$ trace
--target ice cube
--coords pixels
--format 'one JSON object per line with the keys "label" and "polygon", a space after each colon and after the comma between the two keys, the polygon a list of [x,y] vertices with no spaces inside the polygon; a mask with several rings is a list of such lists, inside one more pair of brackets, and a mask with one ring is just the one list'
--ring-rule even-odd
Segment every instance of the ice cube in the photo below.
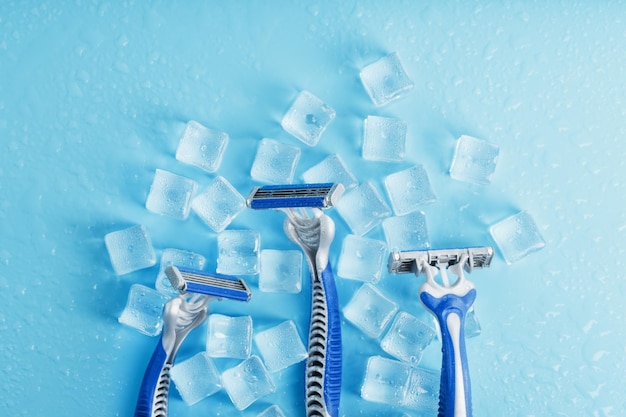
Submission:
{"label": "ice cube", "polygon": [[216,172],[220,166],[229,138],[228,133],[210,129],[191,119],[187,124],[185,131],[179,143],[176,153],[176,159],[184,163],[196,166],[210,173]]}
{"label": "ice cube", "polygon": [[377,106],[382,106],[405,95],[413,88],[414,84],[406,72],[396,52],[394,52],[368,65],[361,70],[360,76],[363,86],[373,102]]}
{"label": "ice cube", "polygon": [[266,292],[299,293],[302,287],[302,263],[303,261],[302,252],[298,250],[276,250],[266,249],[261,251],[261,262],[259,280],[259,290]]}
{"label": "ice cube", "polygon": [[249,316],[240,316],[234,317],[214,313],[209,316],[208,320],[206,346],[207,353],[212,357],[216,357],[245,359],[249,357],[251,352],[252,330],[252,318]]}
{"label": "ice cube", "polygon": [[465,333],[465,338],[471,338],[479,336],[481,333],[481,326],[480,324],[474,308],[471,308],[467,313],[465,319],[464,331]]}
{"label": "ice cube", "polygon": [[437,410],[439,386],[439,373],[418,367],[412,368],[410,364],[378,356],[374,356],[369,358],[363,383],[361,389],[361,397],[368,401],[382,403],[394,406],[425,412],[429,415],[435,415]]}
{"label": "ice cube", "polygon": [[257,181],[276,184],[286,184],[292,182],[296,166],[300,157],[301,151],[299,147],[289,145],[273,139],[263,138],[258,145],[256,156],[251,169],[251,177]]}
{"label": "ice cube", "polygon": [[285,417],[285,415],[282,411],[279,406],[275,405],[273,405],[263,411],[256,416],[259,417]]}
{"label": "ice cube", "polygon": [[307,91],[301,91],[283,118],[281,122],[283,129],[301,141],[310,146],[315,146],[318,142],[322,134],[329,124],[334,118],[336,113],[334,109],[313,94]]}
{"label": "ice cube", "polygon": [[259,232],[252,230],[226,230],[219,233],[217,237],[218,252],[217,267],[217,272],[232,275],[254,275],[259,273],[260,243],[260,236]]}
{"label": "ice cube", "polygon": [[274,392],[275,386],[267,370],[261,361],[258,356],[253,355],[238,365],[225,371],[222,375],[222,384],[234,405],[239,410],[243,410],[259,399]]}
{"label": "ice cube", "polygon": [[382,224],[387,244],[390,251],[409,250],[418,250],[430,248],[429,237],[426,222],[425,214],[421,211],[414,211],[406,215],[390,217],[384,220]]}
{"label": "ice cube", "polygon": [[212,229],[217,232],[224,230],[246,207],[245,200],[237,190],[223,177],[217,176],[208,186],[206,190],[193,199],[191,205],[193,211]]}
{"label": "ice cube", "polygon": [[348,235],[344,238],[339,259],[337,273],[339,277],[374,283],[379,282],[381,275],[381,269],[385,260],[387,249],[385,243],[380,241],[353,235]]}
{"label": "ice cube", "polygon": [[168,298],[164,295],[155,290],[140,284],[133,284],[129,291],[126,305],[118,319],[119,322],[128,326],[136,329],[142,333],[151,336],[155,336],[161,333],[163,322],[163,310]]}
{"label": "ice cube", "polygon": [[180,220],[184,220],[188,217],[190,209],[190,201],[197,188],[197,183],[191,179],[157,168],[154,177],[146,202],[146,208],[151,211],[158,214],[167,215]]}
{"label": "ice cube", "polygon": [[271,372],[275,372],[279,371],[304,360],[308,357],[307,351],[299,335],[298,331],[294,322],[290,320],[287,320],[278,325],[263,331],[259,332],[254,336],[254,340],[267,368]]}
{"label": "ice cube", "polygon": [[182,250],[171,248],[164,249],[161,255],[160,267],[155,284],[155,288],[162,293],[169,296],[173,296],[178,294],[178,290],[174,289],[164,272],[166,267],[173,265],[195,269],[202,270],[204,267],[206,260],[205,256],[189,251]]}
{"label": "ice cube", "polygon": [[148,233],[146,229],[143,225],[136,225],[131,227],[106,234],[104,238],[106,247],[108,252],[113,269],[117,275],[124,275],[142,269],[150,267],[156,264],[156,256]]}
{"label": "ice cube", "polygon": [[358,289],[343,310],[344,317],[370,337],[375,338],[379,337],[390,320],[398,309],[397,304],[383,295],[378,289],[369,283],[366,283]]}
{"label": "ice cube", "polygon": [[170,372],[171,379],[174,383],[177,390],[186,404],[191,405],[195,404],[205,398],[219,391],[222,387],[219,374],[212,360],[206,352],[201,352],[188,359],[173,366]]}
{"label": "ice cube", "polygon": [[323,160],[310,168],[301,175],[306,183],[326,183],[330,182],[337,183],[341,183],[347,191],[359,185],[354,175],[350,172],[341,158],[338,154],[331,154]]}
{"label": "ice cube", "polygon": [[497,244],[504,258],[508,264],[518,261],[532,253],[541,249],[545,246],[545,242],[538,228],[531,215],[526,211],[522,211],[501,221],[490,227],[490,233]]}
{"label": "ice cube", "polygon": [[372,183],[366,182],[342,196],[336,206],[339,213],[349,226],[354,234],[359,235],[363,235],[381,223],[383,219],[390,215],[391,211],[378,192]]}
{"label": "ice cube", "polygon": [[399,407],[403,405],[410,377],[411,371],[410,366],[406,363],[378,356],[373,356],[368,359],[365,376],[361,389],[361,397],[368,401],[387,404]]}
{"label": "ice cube", "polygon": [[402,161],[405,157],[405,146],[407,131],[407,122],[399,119],[369,115],[364,122],[364,136],[362,150],[362,155],[363,159],[377,161],[393,162]]}
{"label": "ice cube", "polygon": [[465,135],[462,135],[457,141],[455,151],[450,170],[450,176],[456,180],[482,185],[486,185],[490,183],[494,174],[499,153],[499,147],[484,140]]}
{"label": "ice cube", "polygon": [[431,343],[435,336],[435,331],[429,326],[410,314],[402,311],[397,314],[392,324],[380,343],[383,350],[392,356],[402,361],[408,362],[414,365],[418,364],[421,359],[424,349]]}
{"label": "ice cube", "polygon": [[406,214],[417,209],[423,205],[432,203],[436,201],[436,197],[431,187],[427,172],[423,166],[419,164],[410,168],[389,175],[384,179],[385,186],[395,213],[398,216]]}
{"label": "ice cube", "polygon": [[411,369],[410,376],[405,394],[405,397],[402,403],[403,407],[422,412],[426,415],[436,415],[438,408],[439,400],[440,378],[440,373],[420,367],[415,367]]}

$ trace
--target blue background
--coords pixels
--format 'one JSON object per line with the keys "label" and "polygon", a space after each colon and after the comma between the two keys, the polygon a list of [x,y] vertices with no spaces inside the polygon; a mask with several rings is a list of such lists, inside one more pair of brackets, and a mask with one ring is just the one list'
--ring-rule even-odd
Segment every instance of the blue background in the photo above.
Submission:
{"label": "blue background", "polygon": [[[209,269],[215,269],[215,235],[194,214],[184,223],[146,211],[144,204],[156,168],[167,169],[208,184],[213,177],[173,159],[184,124],[191,119],[229,133],[231,139],[220,171],[244,196],[252,184],[249,174],[258,140],[267,136],[300,146],[304,150],[295,177],[331,153],[339,153],[361,183],[370,179],[384,195],[383,176],[418,163],[425,165],[438,200],[425,208],[432,247],[494,244],[487,227],[522,209],[532,214],[548,245],[543,250],[509,266],[498,253],[491,268],[471,275],[478,289],[477,311],[484,333],[468,342],[475,416],[587,415],[614,416],[623,414],[626,346],[626,283],[624,269],[626,221],[625,136],[626,4],[617,1],[507,2],[297,1],[249,2],[79,1],[4,1],[0,6],[0,407],[6,415],[56,415],[131,416],[143,372],[156,341],[116,322],[131,283],[153,284],[157,267],[118,277],[113,273],[103,241],[104,234],[138,223],[146,225],[158,254],[168,246],[193,250],[207,255]],[[189,408],[172,389],[171,416],[254,415],[276,401],[290,417],[302,415],[302,363],[276,375],[278,390],[239,414],[223,391]],[[381,353],[376,343],[345,322],[346,351],[341,416],[401,414],[358,397],[367,357]],[[214,312],[252,315],[256,331],[293,318],[304,338],[308,319],[307,281],[301,294],[281,297],[256,290],[250,304],[213,303]],[[408,120],[407,158],[401,165],[360,161],[362,121],[369,113]],[[452,180],[448,173],[456,138],[462,134],[476,135],[500,146],[500,157],[493,183],[483,188]],[[301,89],[312,91],[332,106],[338,113],[316,148],[307,147],[280,129],[280,119]],[[360,68],[396,50],[416,86],[406,98],[376,109],[357,78]],[[281,231],[282,214],[245,212],[230,227],[260,230],[263,248],[293,248]],[[416,297],[418,278],[385,274],[378,287],[409,312],[424,317]],[[203,349],[203,331],[192,335],[178,355],[182,360]],[[347,226],[333,210],[338,229],[330,260],[335,264]],[[343,306],[360,283],[339,279],[339,295]],[[423,364],[436,369],[440,356],[436,344],[428,349]],[[380,226],[366,236],[384,240]],[[220,371],[234,364],[221,361]]]}

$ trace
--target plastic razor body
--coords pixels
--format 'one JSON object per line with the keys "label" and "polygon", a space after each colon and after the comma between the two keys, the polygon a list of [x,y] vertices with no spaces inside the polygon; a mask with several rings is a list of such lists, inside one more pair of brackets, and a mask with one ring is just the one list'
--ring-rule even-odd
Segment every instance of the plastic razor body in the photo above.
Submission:
{"label": "plastic razor body", "polygon": [[[465,278],[464,271],[471,271],[475,268],[489,267],[494,250],[490,247],[476,248],[428,251],[398,252],[390,254],[389,271],[395,273],[406,273],[425,274],[426,280],[419,288],[419,299],[426,309],[434,315],[441,329],[442,345],[442,363],[438,417],[472,417],[471,394],[471,387],[465,342],[464,324],[467,313],[472,307],[476,298],[476,291],[473,283]],[[452,285],[448,279],[448,270],[459,277]],[[435,276],[440,272],[443,286],[435,281]]]}
{"label": "plastic razor body", "polygon": [[168,402],[170,383],[170,372],[179,348],[189,332],[201,325],[208,317],[208,302],[215,298],[221,299],[226,298],[243,301],[250,300],[251,293],[246,284],[241,280],[234,277],[218,274],[210,274],[206,272],[171,266],[164,270],[173,287],[179,290],[180,294],[167,302],[164,309],[164,321],[162,334],[149,363],[143,378],[135,411],[134,417],[166,417],[168,413]]}
{"label": "plastic razor body", "polygon": [[[342,357],[339,305],[334,276],[329,260],[329,249],[335,233],[335,227],[331,218],[322,213],[322,209],[332,206],[344,191],[342,184],[328,184],[312,184],[258,187],[253,189],[248,199],[248,207],[255,209],[276,209],[284,211],[287,215],[284,224],[284,229],[287,236],[302,249],[306,257],[311,277],[311,313],[308,340],[308,357],[306,365],[305,386],[306,417],[337,417],[339,413]],[[308,216],[296,209],[308,208],[312,215]]]}

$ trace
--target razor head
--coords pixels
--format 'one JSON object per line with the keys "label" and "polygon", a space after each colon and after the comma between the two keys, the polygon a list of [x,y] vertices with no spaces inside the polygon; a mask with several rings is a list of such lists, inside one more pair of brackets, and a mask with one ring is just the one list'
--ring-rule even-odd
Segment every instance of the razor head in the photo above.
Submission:
{"label": "razor head", "polygon": [[189,292],[208,295],[218,298],[223,298],[241,301],[249,301],[252,294],[245,281],[232,276],[202,271],[188,268],[173,266],[167,267],[164,271],[167,277],[174,288],[181,292]]}
{"label": "razor head", "polygon": [[253,188],[246,201],[248,207],[252,209],[274,209],[297,208],[317,208],[322,209],[334,206],[339,199],[343,194],[345,190],[344,186],[339,183],[315,183],[311,184],[302,184],[270,185],[257,187]]}
{"label": "razor head", "polygon": [[487,246],[485,247],[477,247],[458,249],[426,250],[418,251],[404,251],[394,252],[390,254],[388,265],[388,269],[390,273],[400,274],[413,273],[418,277],[423,271],[423,266],[424,262],[429,265],[441,268],[447,268],[460,262],[462,255],[467,254],[467,262],[462,266],[466,271],[471,273],[476,268],[482,268],[489,267],[493,257],[494,251],[492,247]]}

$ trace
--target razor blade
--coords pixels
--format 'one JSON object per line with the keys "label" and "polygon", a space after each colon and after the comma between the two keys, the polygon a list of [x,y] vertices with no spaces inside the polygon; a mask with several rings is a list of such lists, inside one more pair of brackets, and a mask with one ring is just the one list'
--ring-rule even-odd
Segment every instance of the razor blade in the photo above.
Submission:
{"label": "razor blade", "polygon": [[343,185],[339,183],[317,183],[313,184],[298,184],[257,186],[253,188],[246,201],[248,207],[252,209],[274,209],[297,208],[328,208],[334,206],[339,199],[343,194],[345,190]]}
{"label": "razor blade", "polygon": [[404,251],[392,252],[389,257],[388,268],[390,273],[400,274],[413,273],[418,277],[423,271],[423,267],[424,263],[431,266],[442,268],[446,268],[459,263],[463,255],[467,254],[467,262],[462,266],[466,271],[471,273],[476,268],[484,268],[489,266],[493,257],[494,251],[492,247],[488,246],[484,247],[477,247],[458,249],[426,250],[418,251]]}
{"label": "razor blade", "polygon": [[203,271],[187,268],[175,266],[168,266],[164,271],[172,286],[177,290],[181,292],[188,292],[208,295],[213,297],[231,299],[241,301],[249,301],[251,297],[251,292],[246,283],[240,279],[232,276],[215,273],[210,273]]}

